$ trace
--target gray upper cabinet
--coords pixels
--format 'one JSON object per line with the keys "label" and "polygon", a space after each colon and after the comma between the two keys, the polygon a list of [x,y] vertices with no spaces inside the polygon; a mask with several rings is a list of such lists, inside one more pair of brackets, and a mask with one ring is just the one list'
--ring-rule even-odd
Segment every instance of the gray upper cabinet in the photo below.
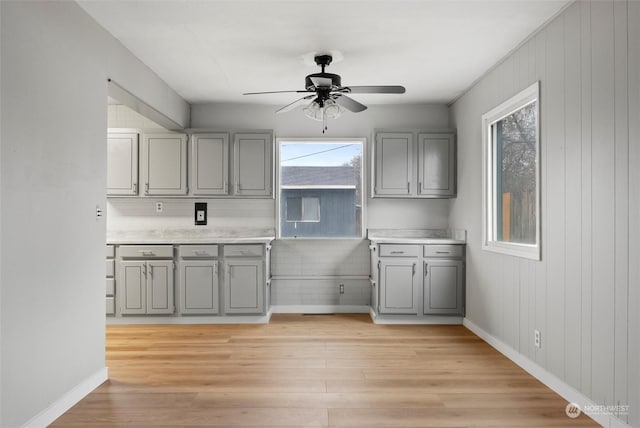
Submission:
{"label": "gray upper cabinet", "polygon": [[142,162],[142,169],[144,180],[144,195],[187,195],[187,138],[186,134],[170,133],[144,134],[143,140]]}
{"label": "gray upper cabinet", "polygon": [[424,133],[418,135],[418,194],[421,196],[444,197],[451,197],[455,196],[455,147],[453,134]]}
{"label": "gray upper cabinet", "polygon": [[374,196],[404,196],[406,197],[411,195],[411,182],[414,181],[412,164],[414,158],[413,154],[414,148],[414,137],[412,133],[377,133],[375,141],[375,179]]}
{"label": "gray upper cabinet", "polygon": [[233,164],[234,194],[238,196],[272,196],[272,163],[273,139],[271,133],[239,133],[234,135],[233,146]]}
{"label": "gray upper cabinet", "polygon": [[417,198],[444,198],[455,197],[455,138],[453,133],[378,132],[375,137],[374,156],[374,175],[372,197]]}
{"label": "gray upper cabinet", "polygon": [[192,150],[191,181],[192,194],[201,196],[216,195],[227,195],[229,192],[229,135],[226,133],[210,133],[206,134],[193,134],[191,146]]}
{"label": "gray upper cabinet", "polygon": [[139,134],[135,132],[118,131],[114,130],[108,134],[107,147],[107,195],[138,195],[138,152]]}

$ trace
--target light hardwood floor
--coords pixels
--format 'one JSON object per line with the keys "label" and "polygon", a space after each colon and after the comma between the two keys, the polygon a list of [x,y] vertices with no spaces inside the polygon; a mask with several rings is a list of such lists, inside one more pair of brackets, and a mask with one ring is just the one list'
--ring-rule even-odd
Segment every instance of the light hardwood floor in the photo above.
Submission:
{"label": "light hardwood floor", "polygon": [[565,413],[565,401],[462,326],[435,326],[373,325],[368,315],[274,315],[269,325],[215,325],[107,326],[107,362],[111,379],[55,421],[53,427],[279,427],[588,427],[599,426],[585,415],[570,420]]}

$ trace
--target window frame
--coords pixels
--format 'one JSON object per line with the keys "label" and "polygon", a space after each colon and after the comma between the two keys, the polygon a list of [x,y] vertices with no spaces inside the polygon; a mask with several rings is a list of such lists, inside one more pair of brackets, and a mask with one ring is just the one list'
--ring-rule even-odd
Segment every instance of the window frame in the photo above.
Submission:
{"label": "window frame", "polygon": [[[282,240],[361,240],[365,238],[366,234],[366,215],[365,190],[366,182],[365,182],[367,163],[367,137],[325,138],[310,138],[302,137],[298,138],[288,137],[277,137],[275,147],[275,188],[275,212],[276,234],[277,239]],[[361,211],[361,222],[360,233],[355,236],[344,237],[310,236],[282,236],[281,223],[281,216],[287,214],[281,212],[281,165],[280,150],[281,144],[292,143],[341,143],[339,142],[354,143],[358,143],[361,147],[361,156],[360,177],[361,189],[360,200],[357,201]]]}
{"label": "window frame", "polygon": [[[489,111],[482,115],[482,172],[483,176],[482,195],[483,204],[482,208],[483,222],[482,249],[493,252],[534,260],[541,260],[541,239],[540,196],[541,192],[540,183],[540,110],[540,81],[536,82]],[[536,221],[535,244],[514,243],[505,241],[498,241],[497,236],[497,176],[495,156],[496,144],[493,133],[493,125],[508,116],[534,102],[536,103],[535,112],[536,112],[535,175],[536,184],[535,193],[536,206],[535,211]]]}

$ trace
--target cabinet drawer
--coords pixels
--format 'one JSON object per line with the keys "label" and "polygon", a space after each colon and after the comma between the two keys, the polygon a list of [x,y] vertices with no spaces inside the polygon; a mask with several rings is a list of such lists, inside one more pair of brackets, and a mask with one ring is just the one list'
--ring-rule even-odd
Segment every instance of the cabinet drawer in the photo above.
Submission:
{"label": "cabinet drawer", "polygon": [[106,248],[106,258],[114,258],[115,256],[115,247],[112,245],[107,245]]}
{"label": "cabinet drawer", "polygon": [[424,257],[445,257],[462,258],[464,255],[464,245],[424,245]]}
{"label": "cabinet drawer", "polygon": [[263,246],[258,244],[252,245],[225,245],[224,250],[225,256],[248,256],[263,257]]}
{"label": "cabinet drawer", "polygon": [[169,245],[146,246],[120,246],[120,257],[123,258],[173,258],[173,246]]}
{"label": "cabinet drawer", "polygon": [[210,258],[218,256],[218,245],[180,245],[178,248],[178,253],[179,257],[184,258]]}
{"label": "cabinet drawer", "polygon": [[115,293],[115,282],[113,278],[107,278],[106,281],[106,287],[105,291],[107,296],[113,296]]}
{"label": "cabinet drawer", "polygon": [[109,277],[114,277],[115,273],[115,260],[106,260],[106,276]]}
{"label": "cabinet drawer", "polygon": [[106,314],[109,315],[114,315],[115,313],[115,301],[114,297],[106,297]]}
{"label": "cabinet drawer", "polygon": [[383,244],[379,245],[380,251],[379,253],[380,257],[418,257],[418,245]]}

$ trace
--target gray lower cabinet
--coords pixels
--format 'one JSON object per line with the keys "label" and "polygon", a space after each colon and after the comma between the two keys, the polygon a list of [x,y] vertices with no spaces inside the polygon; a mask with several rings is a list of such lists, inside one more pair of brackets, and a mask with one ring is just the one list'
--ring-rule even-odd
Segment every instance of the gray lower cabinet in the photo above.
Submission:
{"label": "gray lower cabinet", "polygon": [[426,259],[424,265],[425,276],[424,285],[424,297],[423,308],[424,314],[449,314],[458,315],[463,313],[463,303],[464,267],[464,262],[457,260],[432,260]]}
{"label": "gray lower cabinet", "polygon": [[382,258],[379,264],[379,281],[380,295],[379,300],[380,313],[387,314],[417,314],[419,301],[418,294],[418,281],[419,277],[417,274],[418,262],[416,259],[392,258]]}
{"label": "gray lower cabinet", "polygon": [[218,245],[179,245],[178,251],[180,259],[179,264],[179,278],[178,282],[179,292],[179,306],[181,314],[210,315],[219,314],[219,294],[220,296],[218,249]]}
{"label": "gray lower cabinet", "polygon": [[372,268],[370,278],[372,287],[371,306],[375,315],[413,315],[419,317],[425,315],[451,315],[460,316],[464,315],[464,284],[465,278],[464,245],[438,244],[425,245],[396,243],[390,244],[373,244],[369,246]]}
{"label": "gray lower cabinet", "polygon": [[121,271],[119,287],[121,297],[121,314],[172,314],[174,310],[174,292],[173,261],[122,261],[121,266]]}
{"label": "gray lower cabinet", "polygon": [[106,281],[105,285],[106,301],[106,315],[115,315],[115,247],[112,245],[106,245]]}
{"label": "gray lower cabinet", "polygon": [[238,257],[225,259],[225,279],[224,286],[225,306],[224,304],[225,313],[232,314],[260,314],[264,313],[265,283],[263,269],[263,259],[255,259]]}

